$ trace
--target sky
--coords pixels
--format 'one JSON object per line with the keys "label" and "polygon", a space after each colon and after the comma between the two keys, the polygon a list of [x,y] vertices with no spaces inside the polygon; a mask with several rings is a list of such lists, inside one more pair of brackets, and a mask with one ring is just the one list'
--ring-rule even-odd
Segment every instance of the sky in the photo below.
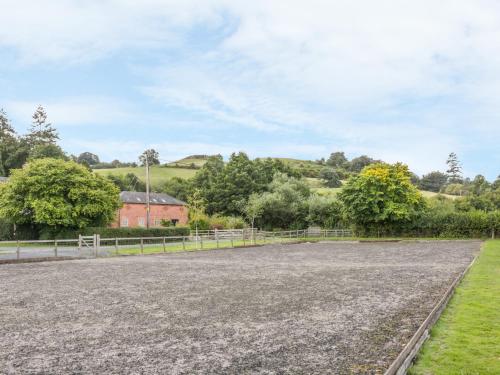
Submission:
{"label": "sky", "polygon": [[134,161],[145,148],[157,148],[163,161],[171,161],[192,154],[221,154],[227,157],[232,152],[245,151],[252,157],[272,156],[311,159],[327,158],[331,152],[344,151],[349,158],[364,154],[390,162],[405,162],[417,174],[446,169],[445,161],[449,152],[457,152],[466,176],[481,174],[492,180],[500,173],[500,2],[483,0],[316,1],[164,0],[0,0],[0,108],[4,108],[16,130],[22,134],[29,128],[32,114],[39,103],[46,108],[49,121],[60,131],[61,145],[68,153],[94,152],[103,160]]}

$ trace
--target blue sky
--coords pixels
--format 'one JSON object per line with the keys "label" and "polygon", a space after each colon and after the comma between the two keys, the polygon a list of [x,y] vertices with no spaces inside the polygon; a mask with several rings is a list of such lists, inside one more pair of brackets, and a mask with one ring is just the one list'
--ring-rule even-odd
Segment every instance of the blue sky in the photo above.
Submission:
{"label": "blue sky", "polygon": [[419,174],[447,168],[444,163],[451,150],[459,155],[466,175],[482,174],[493,180],[500,172],[500,4],[494,1],[330,1],[242,1],[236,0],[174,1],[162,0],[126,1],[22,1],[0,0],[0,102],[20,134],[28,128],[32,113],[38,104],[45,105],[50,121],[59,129],[62,147],[70,153],[95,152],[104,160],[135,160],[144,148],[155,147],[165,162],[191,154],[229,154],[234,151],[245,151],[252,156],[274,156],[316,159],[342,149],[350,157],[365,154],[391,162],[403,161]]}

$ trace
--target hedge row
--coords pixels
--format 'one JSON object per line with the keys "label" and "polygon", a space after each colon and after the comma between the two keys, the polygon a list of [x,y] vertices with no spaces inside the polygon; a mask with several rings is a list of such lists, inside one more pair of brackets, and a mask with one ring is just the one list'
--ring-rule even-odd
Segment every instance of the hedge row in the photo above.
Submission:
{"label": "hedge row", "polygon": [[122,238],[145,237],[157,237],[180,236],[188,236],[190,232],[189,228],[184,226],[180,226],[176,227],[156,228],[119,228],[97,227],[90,227],[83,229],[41,230],[39,238],[42,239],[75,239],[79,237],[79,235],[89,236],[95,234],[99,234],[103,238]]}
{"label": "hedge row", "polygon": [[491,212],[475,211],[468,212],[426,212],[422,213],[410,221],[392,225],[366,228],[356,227],[355,231],[358,235],[365,236],[392,236],[415,237],[456,238],[487,238],[493,235],[497,238],[500,237],[500,211]]}
{"label": "hedge row", "polygon": [[11,223],[3,219],[0,219],[0,241],[8,241],[17,239],[22,240],[29,240],[38,239],[39,233],[37,229],[31,226],[27,225],[23,225],[17,226],[15,233],[14,230],[14,225]]}
{"label": "hedge row", "polygon": [[440,237],[467,238],[483,238],[493,236],[498,237],[500,234],[500,211],[491,212],[487,213],[482,211],[473,211],[469,212],[434,213],[425,213],[415,220],[412,221],[408,229],[409,234],[417,236]]}

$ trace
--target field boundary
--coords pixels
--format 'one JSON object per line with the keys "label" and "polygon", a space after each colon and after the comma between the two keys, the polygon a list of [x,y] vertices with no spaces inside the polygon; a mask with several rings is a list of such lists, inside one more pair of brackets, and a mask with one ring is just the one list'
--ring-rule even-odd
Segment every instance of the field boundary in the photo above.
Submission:
{"label": "field boundary", "polygon": [[469,265],[455,279],[442,297],[417,330],[410,340],[397,357],[385,372],[384,375],[402,375],[406,374],[413,361],[423,345],[430,335],[430,331],[440,317],[454,293],[458,285],[463,279],[475,263],[484,246],[484,241],[480,249],[479,253],[475,255]]}

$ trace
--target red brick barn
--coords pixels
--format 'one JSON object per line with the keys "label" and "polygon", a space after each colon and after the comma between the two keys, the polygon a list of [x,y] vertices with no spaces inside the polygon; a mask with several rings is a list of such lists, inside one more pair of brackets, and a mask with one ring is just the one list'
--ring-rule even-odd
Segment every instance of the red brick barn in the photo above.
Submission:
{"label": "red brick barn", "polygon": [[[160,193],[150,193],[150,227],[160,227],[162,220],[170,221],[174,225],[188,223],[188,209],[186,203],[172,197],[166,194]],[[126,191],[120,193],[120,198],[123,203],[123,207],[119,209],[116,220],[111,227],[146,227],[146,201],[146,193],[140,192],[130,192]]]}

